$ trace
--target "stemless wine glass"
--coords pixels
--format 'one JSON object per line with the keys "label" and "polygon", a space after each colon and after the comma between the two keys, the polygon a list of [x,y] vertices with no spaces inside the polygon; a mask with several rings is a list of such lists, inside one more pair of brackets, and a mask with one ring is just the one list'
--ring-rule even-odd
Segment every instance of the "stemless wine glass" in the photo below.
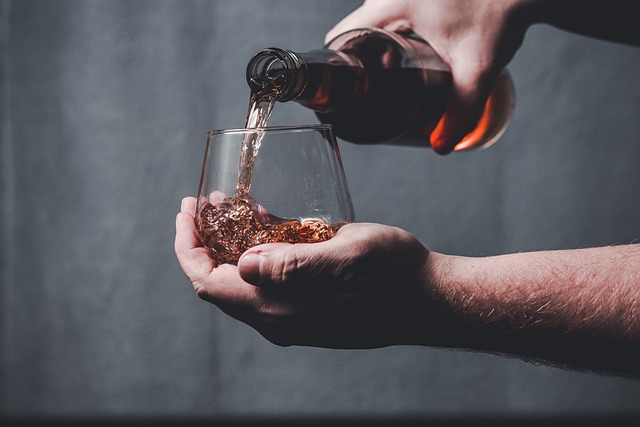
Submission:
{"label": "stemless wine glass", "polygon": [[342,225],[354,221],[354,212],[336,140],[331,125],[296,126],[208,131],[206,147],[197,200],[196,225],[202,241],[218,264],[227,263],[236,264],[241,254],[252,246],[271,242],[312,243],[331,239]]}

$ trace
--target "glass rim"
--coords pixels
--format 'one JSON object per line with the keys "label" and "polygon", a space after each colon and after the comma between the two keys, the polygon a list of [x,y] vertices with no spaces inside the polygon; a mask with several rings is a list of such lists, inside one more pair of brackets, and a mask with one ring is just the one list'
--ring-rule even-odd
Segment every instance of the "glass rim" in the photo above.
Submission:
{"label": "glass rim", "polygon": [[332,124],[308,124],[304,125],[271,126],[250,128],[235,128],[210,130],[206,133],[213,136],[217,135],[238,134],[257,132],[265,132],[269,133],[276,132],[295,132],[318,131],[328,131],[332,132],[333,128]]}

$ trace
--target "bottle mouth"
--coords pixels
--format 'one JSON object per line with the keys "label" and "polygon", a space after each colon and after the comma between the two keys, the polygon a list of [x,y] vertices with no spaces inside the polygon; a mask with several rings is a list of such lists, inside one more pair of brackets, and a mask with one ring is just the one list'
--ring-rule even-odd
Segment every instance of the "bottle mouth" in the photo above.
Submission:
{"label": "bottle mouth", "polygon": [[287,101],[291,99],[295,96],[295,81],[291,77],[292,72],[302,65],[300,59],[292,52],[288,50],[276,48],[266,48],[255,53],[248,64],[246,72],[246,79],[249,86],[253,92],[276,92],[278,101]]}

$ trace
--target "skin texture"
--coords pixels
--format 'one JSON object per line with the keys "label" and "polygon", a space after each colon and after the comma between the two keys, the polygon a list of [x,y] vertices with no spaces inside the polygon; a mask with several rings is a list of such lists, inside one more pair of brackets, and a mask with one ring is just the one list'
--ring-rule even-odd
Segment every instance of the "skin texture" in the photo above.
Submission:
{"label": "skin texture", "polygon": [[640,311],[638,307],[640,296],[640,244],[573,250],[521,253],[483,258],[466,258],[447,256],[434,271],[441,279],[434,282],[439,286],[434,292],[446,306],[447,312],[453,313],[470,329],[478,333],[456,344],[462,347],[516,355],[564,367],[637,376],[640,371],[637,361],[640,354]]}
{"label": "skin texture", "polygon": [[[199,239],[194,220],[195,198],[185,198],[176,220],[175,251],[179,261],[199,297],[218,306],[221,310],[253,327],[266,338],[277,345],[301,345],[334,348],[371,348],[395,345],[420,345],[490,352],[568,368],[631,377],[640,377],[640,244],[573,250],[522,253],[480,258],[459,257],[430,251],[404,230],[379,224],[347,224],[328,242],[309,244],[267,244],[248,249],[236,266],[227,264],[217,266]],[[410,28],[429,42],[451,67],[454,79],[454,95],[432,138],[434,149],[445,155],[473,127],[498,73],[510,61],[521,44],[528,27],[535,23],[547,23],[579,34],[640,46],[640,35],[634,22],[640,14],[640,2],[612,0],[606,2],[588,1],[499,0],[490,2],[478,0],[368,0],[327,34],[327,40],[348,29],[369,26],[391,29]]]}
{"label": "skin texture", "polygon": [[430,1],[427,8],[421,1],[370,0],[346,17],[327,33],[328,40],[347,30],[360,27],[375,27],[389,30],[410,29],[427,41],[451,69],[453,78],[452,95],[443,117],[431,135],[431,146],[437,153],[448,154],[475,126],[483,110],[487,98],[501,70],[506,66],[522,43],[527,26],[525,21],[514,17],[509,2],[472,0],[458,1],[442,0]]}
{"label": "skin texture", "polygon": [[200,243],[194,221],[195,197],[184,198],[176,223],[175,250],[179,261],[199,297],[216,305],[226,313],[246,323],[278,346],[301,345],[331,348],[373,348],[394,345],[419,345],[476,350],[510,355],[560,366],[624,375],[637,375],[640,337],[640,314],[637,302],[640,296],[640,245],[634,245],[567,251],[533,252],[482,258],[457,257],[429,251],[406,231],[385,225],[361,223],[344,225],[334,238],[326,242],[310,244],[266,244],[249,249],[240,259],[237,267],[229,264],[216,266],[208,251]]}
{"label": "skin texture", "polygon": [[199,297],[217,305],[228,314],[250,325],[272,342],[281,345],[311,345],[333,348],[370,348],[417,341],[417,337],[410,336],[414,322],[424,316],[422,304],[416,304],[423,290],[421,272],[415,268],[422,265],[429,252],[410,234],[397,228],[376,224],[352,224],[342,227],[334,238],[326,242],[311,244],[268,244],[253,248],[241,257],[238,267],[227,264],[216,267],[207,250],[201,246],[194,221],[195,198],[186,198],[177,219],[176,250],[179,260]]}

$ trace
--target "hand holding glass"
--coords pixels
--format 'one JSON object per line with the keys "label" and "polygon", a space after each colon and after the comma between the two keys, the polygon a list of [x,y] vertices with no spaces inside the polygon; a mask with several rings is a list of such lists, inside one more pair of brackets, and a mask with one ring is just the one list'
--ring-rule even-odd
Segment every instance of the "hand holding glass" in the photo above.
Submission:
{"label": "hand holding glass", "polygon": [[204,246],[209,248],[217,264],[228,263],[236,264],[241,255],[249,248],[260,244],[277,242],[296,243],[314,243],[330,239],[343,224],[354,221],[354,214],[336,140],[330,125],[278,127],[209,131],[200,182],[196,211],[196,225]]}

